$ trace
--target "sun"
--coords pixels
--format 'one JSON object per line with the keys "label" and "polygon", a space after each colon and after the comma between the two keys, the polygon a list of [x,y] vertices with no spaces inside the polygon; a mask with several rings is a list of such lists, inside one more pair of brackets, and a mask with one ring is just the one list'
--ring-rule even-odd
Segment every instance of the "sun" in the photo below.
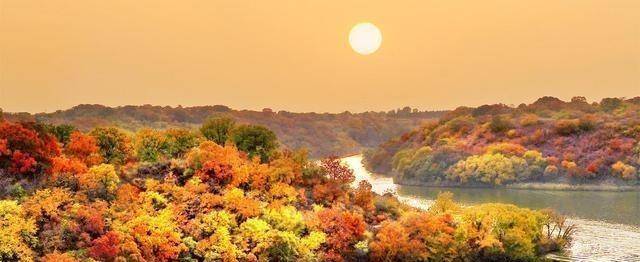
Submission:
{"label": "sun", "polygon": [[382,36],[381,32],[374,24],[370,23],[359,23],[354,26],[351,30],[349,34],[349,42],[353,50],[358,53],[364,55],[368,55],[373,53],[377,51],[381,44],[382,40]]}

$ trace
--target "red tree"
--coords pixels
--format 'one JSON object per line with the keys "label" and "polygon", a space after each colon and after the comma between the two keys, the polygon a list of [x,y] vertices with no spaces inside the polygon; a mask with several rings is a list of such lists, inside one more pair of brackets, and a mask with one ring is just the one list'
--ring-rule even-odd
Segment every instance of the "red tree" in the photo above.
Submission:
{"label": "red tree", "polygon": [[330,157],[325,159],[321,161],[321,165],[327,172],[328,177],[343,183],[352,183],[355,178],[352,170],[345,166],[341,164],[339,158],[335,157]]}
{"label": "red tree", "polygon": [[76,158],[80,160],[89,166],[100,163],[103,160],[99,153],[99,149],[96,138],[92,136],[81,133],[77,131],[71,134],[69,141],[65,147],[65,153],[72,157]]}
{"label": "red tree", "polygon": [[334,208],[321,210],[318,214],[321,229],[327,234],[326,244],[330,247],[327,253],[328,257],[324,259],[333,260],[342,260],[342,259],[354,244],[361,240],[366,229],[366,225],[361,214],[345,211],[340,211]]}
{"label": "red tree", "polygon": [[89,250],[89,255],[93,258],[100,261],[114,261],[116,257],[120,251],[120,236],[117,232],[111,231],[104,235],[99,238],[95,239],[92,243],[92,245]]}
{"label": "red tree", "polygon": [[59,155],[60,151],[57,143],[54,137],[48,133],[42,126],[32,123],[13,123],[3,120],[0,124],[0,168],[7,170],[10,175],[19,176],[39,173],[47,170],[51,162],[52,157]]}

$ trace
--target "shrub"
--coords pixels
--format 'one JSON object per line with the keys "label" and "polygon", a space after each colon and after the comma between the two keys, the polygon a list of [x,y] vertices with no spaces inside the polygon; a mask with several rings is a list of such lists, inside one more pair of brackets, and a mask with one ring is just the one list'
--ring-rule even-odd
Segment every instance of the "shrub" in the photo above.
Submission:
{"label": "shrub", "polygon": [[509,157],[499,153],[494,154],[489,153],[477,156],[471,156],[464,160],[460,161],[451,167],[448,176],[449,179],[462,183],[466,183],[472,181],[495,185],[503,185],[514,181],[517,179],[516,174],[524,167],[526,162],[521,158],[513,156]]}
{"label": "shrub", "polygon": [[614,174],[619,176],[624,179],[629,180],[634,180],[637,178],[638,174],[637,175],[637,170],[634,166],[628,165],[620,161],[615,162],[611,167]]}
{"label": "shrub", "polygon": [[513,125],[511,121],[505,117],[500,115],[495,115],[490,122],[489,125],[490,130],[494,133],[500,133],[505,132],[513,128]]}
{"label": "shrub", "polygon": [[524,114],[520,119],[520,125],[525,127],[529,126],[533,126],[538,124],[540,123],[540,119],[539,118],[536,114]]}
{"label": "shrub", "polygon": [[478,238],[468,235],[471,244],[475,240],[485,243],[477,243],[480,247],[478,251],[476,260],[484,261],[490,258],[502,260],[530,260],[534,259],[537,253],[537,241],[540,237],[542,233],[541,229],[545,218],[542,213],[523,208],[519,208],[513,205],[505,204],[483,204],[470,209],[465,209],[462,216],[464,221],[482,221],[483,223],[477,224],[471,223],[464,226],[476,226],[475,230],[470,228],[467,234],[476,232],[480,233],[485,230],[489,234]]}
{"label": "shrub", "polygon": [[586,132],[590,131],[594,129],[596,125],[596,120],[595,116],[589,115],[582,117],[579,119],[578,126],[581,131]]}
{"label": "shrub", "polygon": [[555,126],[555,130],[557,134],[564,136],[568,136],[572,135],[577,134],[581,131],[580,126],[579,120],[575,119],[572,119],[568,120],[560,120],[556,121]]}

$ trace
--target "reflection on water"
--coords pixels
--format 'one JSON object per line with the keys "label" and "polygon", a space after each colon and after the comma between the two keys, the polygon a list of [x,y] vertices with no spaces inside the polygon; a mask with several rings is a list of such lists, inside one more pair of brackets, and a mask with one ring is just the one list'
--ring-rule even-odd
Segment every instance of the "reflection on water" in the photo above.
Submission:
{"label": "reflection on water", "polygon": [[353,170],[356,177],[355,185],[362,180],[368,180],[372,185],[372,190],[379,194],[389,191],[397,193],[399,199],[407,204],[421,208],[426,208],[432,204],[435,197],[440,191],[449,191],[453,193],[456,200],[465,205],[470,205],[490,202],[509,203],[533,209],[551,208],[570,217],[570,222],[576,224],[578,228],[570,251],[573,258],[578,260],[599,261],[640,261],[640,192],[604,192],[582,191],[556,191],[534,190],[449,188],[433,188],[409,186],[401,186],[394,184],[391,178],[370,173],[363,167],[361,154],[351,157],[343,158],[343,162]]}
{"label": "reflection on water", "polygon": [[418,196],[433,199],[442,191],[449,191],[454,193],[455,199],[464,204],[476,204],[490,202],[508,203],[535,209],[551,208],[567,216],[632,225],[640,225],[640,208],[638,204],[640,200],[640,192],[603,192],[581,191],[554,191],[532,190],[501,189],[449,188],[432,188],[399,186],[397,190],[398,194]]}

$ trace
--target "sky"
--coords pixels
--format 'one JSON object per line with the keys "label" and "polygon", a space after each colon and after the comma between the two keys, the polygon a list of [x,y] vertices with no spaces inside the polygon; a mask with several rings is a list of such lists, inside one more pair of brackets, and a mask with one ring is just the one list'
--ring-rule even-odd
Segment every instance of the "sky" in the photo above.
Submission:
{"label": "sky", "polygon": [[[530,103],[539,97],[548,95],[567,100],[574,96],[585,96],[590,101],[598,101],[604,97],[631,97],[640,95],[640,0],[442,0],[390,1],[286,0],[266,1],[244,0],[135,0],[0,0],[0,108],[8,112],[50,112],[80,104],[101,104],[111,106],[144,104],[182,106],[223,104],[236,109],[272,109],[299,112],[381,111],[407,106],[428,110],[497,103],[513,104]],[[348,32],[359,22],[372,22],[383,34],[382,45],[377,52],[366,56],[355,53],[348,44]]]}

